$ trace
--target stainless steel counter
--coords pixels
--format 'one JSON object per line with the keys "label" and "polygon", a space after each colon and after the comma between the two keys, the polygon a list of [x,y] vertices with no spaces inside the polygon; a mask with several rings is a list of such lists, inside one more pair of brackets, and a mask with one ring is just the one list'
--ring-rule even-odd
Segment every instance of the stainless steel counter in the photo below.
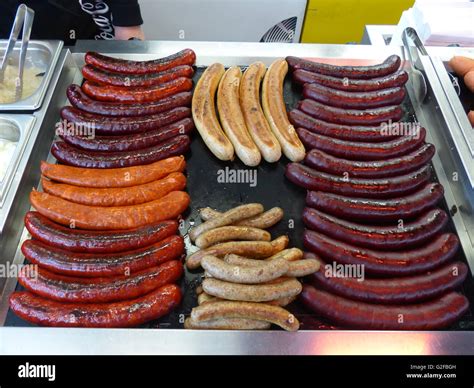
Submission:
{"label": "stainless steel counter", "polygon": [[[464,331],[421,331],[417,332],[363,331],[302,331],[295,333],[276,331],[255,332],[201,331],[159,329],[76,329],[25,327],[0,327],[0,353],[13,354],[255,354],[474,354],[474,332]],[[83,63],[83,53],[88,50],[95,50],[129,58],[141,60],[165,56],[188,46],[197,52],[197,65],[208,65],[216,61],[229,65],[247,65],[256,60],[269,64],[276,58],[289,55],[324,58],[349,58],[378,62],[394,52],[393,48],[343,45],[277,44],[201,42],[86,42],[79,42],[74,49],[73,60],[66,60],[58,85],[46,116],[50,118],[43,124],[42,131],[51,131],[51,124],[61,105],[66,104],[65,89],[68,84],[78,77],[77,66]],[[474,248],[473,205],[474,199],[463,182],[450,179],[452,168],[461,171],[445,133],[445,122],[435,114],[439,105],[447,103],[445,96],[441,93],[421,103],[414,104],[415,112],[422,125],[428,127],[428,140],[434,143],[439,151],[433,160],[438,179],[445,187],[448,207],[457,209],[453,214],[453,221],[460,238],[464,252],[470,267],[474,269]],[[24,211],[17,212],[9,227],[10,234],[1,236],[0,259],[3,264],[10,262],[21,263],[23,259],[18,249]],[[0,322],[4,322],[8,305],[7,298],[16,285],[16,278],[8,278],[3,290],[0,307]],[[53,136],[47,136],[50,140],[38,145],[38,156],[45,159]],[[38,162],[30,166],[29,181],[39,181]],[[429,93],[441,86],[434,81],[433,68],[426,70],[433,77],[433,86]],[[401,47],[396,53],[404,57]],[[409,89],[410,99],[415,91]]]}

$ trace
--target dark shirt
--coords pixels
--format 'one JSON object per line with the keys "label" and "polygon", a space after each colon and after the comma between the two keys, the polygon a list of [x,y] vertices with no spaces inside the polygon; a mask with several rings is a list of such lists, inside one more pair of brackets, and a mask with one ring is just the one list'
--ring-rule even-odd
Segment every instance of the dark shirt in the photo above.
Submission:
{"label": "dark shirt", "polygon": [[66,44],[73,44],[78,39],[114,39],[114,26],[134,26],[143,24],[140,12],[138,0],[0,0],[0,39],[7,39],[11,28],[18,5],[24,3],[35,11],[35,16],[31,39],[59,39],[64,40]]}

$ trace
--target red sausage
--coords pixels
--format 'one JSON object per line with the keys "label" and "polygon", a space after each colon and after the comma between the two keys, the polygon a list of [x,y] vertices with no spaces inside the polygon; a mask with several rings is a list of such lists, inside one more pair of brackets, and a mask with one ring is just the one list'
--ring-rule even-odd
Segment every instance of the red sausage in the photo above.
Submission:
{"label": "red sausage", "polygon": [[174,220],[170,220],[159,222],[148,226],[128,230],[114,231],[92,231],[72,229],[65,227],[54,222],[34,211],[29,211],[25,217],[25,226],[33,238],[38,240],[49,246],[55,247],[74,252],[101,253],[110,253],[128,251],[149,246],[177,233],[178,229],[178,222]]}
{"label": "red sausage", "polygon": [[353,79],[368,79],[385,76],[389,74],[393,73],[399,69],[401,62],[399,55],[390,55],[383,63],[367,66],[341,66],[311,61],[296,57],[288,56],[286,60],[292,69],[302,69],[321,74],[342,78],[346,77]]}
{"label": "red sausage", "polygon": [[195,127],[192,118],[186,118],[177,122],[165,126],[158,129],[132,135],[116,136],[96,136],[91,138],[84,136],[77,136],[66,134],[60,134],[60,137],[69,144],[83,150],[94,151],[106,151],[111,152],[116,151],[130,151],[139,150],[157,145],[162,142],[180,135],[188,135]]}
{"label": "red sausage", "polygon": [[305,84],[303,88],[303,94],[304,98],[308,98],[326,105],[342,108],[357,109],[367,109],[399,104],[405,99],[405,89],[400,87],[385,89],[369,92],[348,92],[330,88],[316,84]]}
{"label": "red sausage", "polygon": [[113,73],[96,68],[90,65],[85,65],[82,69],[82,74],[87,80],[100,85],[107,85],[128,87],[145,86],[150,86],[157,85],[168,82],[177,78],[182,77],[192,78],[194,71],[192,67],[187,65],[180,66],[157,73],[150,73],[142,75],[138,75],[132,74],[128,75]]}
{"label": "red sausage", "polygon": [[180,92],[191,91],[193,84],[192,79],[181,77],[162,84],[150,86],[131,87],[111,86],[109,85],[101,86],[93,84],[86,80],[82,86],[82,90],[90,97],[100,101],[104,101],[126,103],[144,103],[156,101],[173,95]]}
{"label": "red sausage", "polygon": [[137,298],[167,284],[176,282],[183,275],[183,266],[180,261],[172,260],[155,267],[148,268],[131,275],[124,275],[113,277],[83,278],[59,275],[31,265],[23,266],[19,273],[18,281],[26,290],[43,297],[53,300],[65,302],[88,303],[97,303],[118,301]]}
{"label": "red sausage", "polygon": [[428,181],[431,175],[431,170],[429,165],[408,174],[395,177],[376,179],[369,179],[353,178],[333,175],[318,171],[298,163],[291,163],[287,165],[285,174],[288,179],[295,184],[309,190],[323,191],[353,197],[379,198],[391,198],[407,194],[419,188]]}
{"label": "red sausage", "polygon": [[402,70],[386,76],[365,80],[334,77],[316,73],[301,69],[293,71],[293,80],[300,84],[313,83],[340,90],[358,92],[367,92],[384,89],[404,86],[408,79],[408,73]]}
{"label": "red sausage", "polygon": [[85,62],[98,68],[118,73],[133,74],[146,74],[165,71],[165,70],[182,65],[193,65],[196,59],[196,55],[192,49],[185,49],[184,50],[166,57],[158,59],[145,61],[138,61],[119,59],[93,52],[87,52],[85,55]]}
{"label": "red sausage", "polygon": [[[372,143],[356,142],[336,139],[329,137],[315,134],[303,128],[298,128],[297,131],[299,137],[307,149],[318,149],[334,156],[351,160],[377,160],[388,159],[404,155],[420,147],[424,142],[426,133],[425,129],[421,127],[417,132],[409,136],[402,136],[396,139],[385,142]],[[350,170],[345,171],[350,172]]]}
{"label": "red sausage", "polygon": [[152,102],[145,103],[125,104],[113,102],[109,102],[97,101],[92,99],[84,93],[79,85],[73,84],[67,88],[67,97],[72,106],[83,111],[94,114],[106,116],[120,117],[141,116],[146,116],[164,112],[174,108],[191,106],[192,92],[183,92]]}
{"label": "red sausage", "polygon": [[375,249],[386,250],[395,250],[404,249],[415,246],[428,241],[441,232],[448,222],[448,216],[442,209],[435,209],[428,212],[411,222],[387,226],[358,224],[353,222],[344,220],[324,213],[315,209],[306,207],[303,212],[303,220],[305,224],[309,229],[322,233],[339,240],[356,245]]}
{"label": "red sausage", "polygon": [[439,236],[431,242],[422,247],[409,250],[392,252],[373,250],[348,244],[313,231],[305,230],[303,238],[305,247],[309,250],[319,255],[325,259],[343,264],[351,264],[362,265],[367,273],[382,275],[391,275],[400,276],[423,273],[438,267],[453,258],[457,251],[459,246],[459,241],[455,234],[447,233]]}
{"label": "red sausage", "polygon": [[312,168],[325,172],[337,175],[341,175],[347,173],[352,177],[363,178],[380,178],[401,175],[420,168],[424,165],[430,162],[435,153],[435,149],[434,145],[428,143],[406,155],[385,160],[365,161],[355,161],[338,158],[318,149],[313,149],[306,154],[305,160],[305,164]]}
{"label": "red sausage", "polygon": [[179,258],[184,253],[184,243],[182,237],[174,235],[166,238],[148,247],[117,253],[80,253],[49,246],[37,240],[25,240],[21,248],[23,254],[30,262],[55,273],[71,276],[86,277],[102,277],[119,276],[128,273],[135,273],[144,269],[159,265],[167,261]]}
{"label": "red sausage", "polygon": [[318,191],[308,191],[306,199],[307,205],[342,218],[355,219],[366,221],[396,221],[400,219],[407,219],[421,214],[432,208],[443,198],[444,192],[443,186],[438,183],[429,183],[418,191],[407,196],[390,199],[380,199],[354,198]]}
{"label": "red sausage", "polygon": [[28,292],[15,292],[11,294],[9,301],[10,307],[15,314],[26,321],[45,326],[68,327],[133,327],[158,318],[170,313],[181,301],[181,292],[178,286],[171,284],[159,288],[144,296],[126,301],[107,303],[63,303],[46,299]]}
{"label": "red sausage", "polygon": [[389,122],[395,122],[401,119],[403,115],[403,109],[399,106],[389,106],[378,108],[358,110],[354,109],[350,110],[325,105],[309,99],[304,99],[298,103],[297,108],[302,111],[315,118],[333,123],[353,125],[374,125]]}
{"label": "red sausage", "polygon": [[307,308],[312,311],[336,324],[349,328],[369,330],[428,330],[439,329],[448,327],[459,319],[468,311],[469,303],[466,297],[455,292],[451,292],[433,301],[405,306],[387,306],[376,304],[370,304],[349,300],[315,288],[305,284],[299,298]]}
{"label": "red sausage", "polygon": [[361,280],[354,277],[344,277],[326,276],[323,269],[308,276],[309,281],[317,288],[323,289],[340,296],[369,303],[392,304],[408,304],[435,298],[454,290],[461,286],[468,274],[468,268],[464,263],[456,262],[444,266],[430,273],[406,277],[383,279],[365,279]]}
{"label": "red sausage", "polygon": [[180,135],[164,141],[154,146],[137,150],[111,152],[105,151],[90,151],[82,150],[61,141],[54,142],[51,148],[51,152],[55,158],[64,164],[84,168],[114,168],[135,166],[148,164],[174,156],[181,155],[188,151],[190,146],[190,138],[186,135]]}
{"label": "red sausage", "polygon": [[[191,109],[187,107],[178,107],[162,113],[145,116],[135,117],[108,117],[85,112],[73,107],[67,106],[61,109],[61,118],[66,121],[67,128],[64,128],[64,124],[59,129],[58,134],[63,133],[67,134],[70,130],[69,126],[72,122],[72,135],[120,135],[133,134],[153,130],[189,117],[191,117]],[[83,128],[88,130],[84,133],[78,133],[78,129]]]}
{"label": "red sausage", "polygon": [[297,109],[294,109],[289,112],[289,119],[294,126],[304,128],[313,133],[340,139],[343,140],[367,142],[374,142],[387,141],[398,137],[402,134],[399,123],[393,123],[382,128],[380,125],[376,126],[353,126],[331,123],[314,118]]}

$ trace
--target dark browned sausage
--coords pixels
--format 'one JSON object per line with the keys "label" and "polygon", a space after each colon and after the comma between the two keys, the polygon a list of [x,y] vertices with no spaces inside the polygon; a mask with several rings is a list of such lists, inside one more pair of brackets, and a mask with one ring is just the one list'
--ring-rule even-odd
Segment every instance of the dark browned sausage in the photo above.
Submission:
{"label": "dark browned sausage", "polygon": [[146,116],[164,112],[179,107],[186,107],[191,105],[192,97],[192,92],[183,92],[152,102],[145,103],[127,104],[112,102],[97,101],[92,99],[84,93],[79,85],[73,84],[67,88],[67,96],[72,106],[83,111],[99,115],[117,117]]}
{"label": "dark browned sausage", "polygon": [[435,147],[428,143],[406,155],[385,160],[365,161],[354,161],[335,157],[315,148],[308,152],[305,158],[305,164],[315,169],[337,175],[342,175],[346,173],[353,177],[364,178],[380,178],[401,175],[420,168],[425,164],[429,163],[435,153]]}

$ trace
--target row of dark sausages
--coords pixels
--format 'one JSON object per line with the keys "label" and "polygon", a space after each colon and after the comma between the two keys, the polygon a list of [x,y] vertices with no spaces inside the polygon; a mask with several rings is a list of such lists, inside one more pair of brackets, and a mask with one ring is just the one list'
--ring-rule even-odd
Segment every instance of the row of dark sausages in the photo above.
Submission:
{"label": "row of dark sausages", "polygon": [[[369,66],[337,66],[291,57],[287,58],[295,82],[302,85],[303,99],[288,115],[307,151],[304,163],[290,163],[286,169],[286,178],[307,190],[306,205],[302,216],[306,229],[303,238],[307,257],[320,260],[322,269],[309,277],[300,298],[305,306],[333,324],[343,327],[365,329],[417,330],[447,327],[458,320],[468,309],[468,299],[454,291],[461,286],[469,272],[463,262],[451,262],[460,249],[457,235],[444,232],[450,217],[437,206],[445,194],[442,185],[431,182],[432,174],[430,162],[436,151],[433,145],[425,142],[426,129],[412,126],[410,133],[400,121],[404,113],[401,104],[405,98],[404,84],[408,81],[408,74],[400,69],[400,57],[392,56],[380,64]],[[323,269],[331,263],[348,267],[360,266],[366,275],[362,279],[347,275],[337,276]]]}
{"label": "row of dark sausages", "polygon": [[[24,223],[32,238],[22,243],[22,252],[30,264],[24,266],[19,275],[19,284],[28,291],[14,292],[10,298],[10,306],[17,315],[30,322],[50,326],[104,327],[127,327],[139,325],[167,314],[180,304],[182,291],[176,284],[183,274],[184,242],[178,231],[178,219],[188,206],[191,199],[184,190],[186,185],[184,154],[190,146],[189,134],[194,128],[190,110],[194,54],[190,49],[169,57],[144,63],[135,63],[107,57],[94,53],[87,53],[83,74],[87,80],[83,86],[71,85],[66,92],[71,105],[60,110],[64,125],[59,134],[63,141],[54,142],[50,151],[61,164],[41,163],[43,192],[33,191],[29,198],[36,211],[27,212]],[[92,127],[94,137],[65,130],[81,125]],[[140,75],[131,74],[136,69],[149,69]]]}

